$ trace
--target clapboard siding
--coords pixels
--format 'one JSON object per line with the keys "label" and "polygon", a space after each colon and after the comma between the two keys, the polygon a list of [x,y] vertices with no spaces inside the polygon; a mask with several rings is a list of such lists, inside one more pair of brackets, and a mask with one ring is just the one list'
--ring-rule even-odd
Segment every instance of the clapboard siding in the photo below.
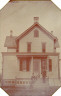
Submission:
{"label": "clapboard siding", "polygon": [[[43,32],[37,28],[34,28],[31,32],[28,32],[30,33],[25,36],[20,40],[19,41],[19,52],[27,52],[27,42],[31,42],[31,52],[42,52],[42,43],[45,42],[46,44],[46,52],[54,52],[54,41],[48,36]],[[34,30],[37,29],[39,32],[39,37],[34,37]]]}

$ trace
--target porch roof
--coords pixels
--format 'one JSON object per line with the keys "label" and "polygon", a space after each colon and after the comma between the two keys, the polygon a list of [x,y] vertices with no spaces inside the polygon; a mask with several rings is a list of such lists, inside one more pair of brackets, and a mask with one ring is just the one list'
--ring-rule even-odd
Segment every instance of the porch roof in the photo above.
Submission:
{"label": "porch roof", "polygon": [[17,55],[18,58],[25,58],[23,57],[27,58],[31,58],[32,56],[38,58],[47,58],[48,55]]}
{"label": "porch roof", "polygon": [[59,53],[51,52],[41,53],[43,52],[2,52],[2,55],[10,55],[23,56],[50,56],[48,55],[52,56],[56,56],[60,54]]}
{"label": "porch roof", "polygon": [[21,53],[16,55],[20,57],[21,56],[38,56],[36,57],[41,56],[49,56],[47,54],[43,53],[39,53],[35,52],[37,53]]}

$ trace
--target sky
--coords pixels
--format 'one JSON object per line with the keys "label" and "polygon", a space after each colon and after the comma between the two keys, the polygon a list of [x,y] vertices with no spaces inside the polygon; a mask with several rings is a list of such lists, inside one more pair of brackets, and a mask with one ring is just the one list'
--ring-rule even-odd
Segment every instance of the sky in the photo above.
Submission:
{"label": "sky", "polygon": [[17,36],[21,34],[22,33],[31,26],[34,22],[33,16],[34,17],[39,17],[39,21],[40,25],[41,25],[45,28],[50,32],[53,31],[53,35],[57,37],[59,42],[60,48],[56,50],[58,51],[56,52],[59,52],[60,54],[60,58],[61,60],[61,10],[57,7],[50,1],[17,1],[19,2],[15,1],[17,2],[9,2],[0,12],[0,71],[1,73],[2,65],[2,56],[1,52],[6,52],[7,50],[4,46],[4,44],[6,36],[9,36],[10,34],[10,30],[13,30],[13,36]]}

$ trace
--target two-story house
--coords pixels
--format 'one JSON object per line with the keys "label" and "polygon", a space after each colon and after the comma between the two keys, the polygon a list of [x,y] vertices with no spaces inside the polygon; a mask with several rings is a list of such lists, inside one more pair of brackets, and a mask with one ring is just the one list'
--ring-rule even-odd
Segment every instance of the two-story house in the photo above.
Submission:
{"label": "two-story house", "polygon": [[59,60],[59,53],[56,52],[56,48],[59,48],[59,45],[57,37],[54,36],[43,27],[39,24],[39,17],[34,17],[34,24],[24,32],[18,36],[13,36],[11,33],[11,35],[6,37],[6,38],[4,46],[7,47],[7,52],[2,52],[2,56],[3,60],[2,65],[3,66],[2,69],[2,82],[3,86],[4,86],[21,85],[26,84],[24,85],[29,84],[33,77],[34,78],[42,78],[40,79],[47,78],[60,78]]}

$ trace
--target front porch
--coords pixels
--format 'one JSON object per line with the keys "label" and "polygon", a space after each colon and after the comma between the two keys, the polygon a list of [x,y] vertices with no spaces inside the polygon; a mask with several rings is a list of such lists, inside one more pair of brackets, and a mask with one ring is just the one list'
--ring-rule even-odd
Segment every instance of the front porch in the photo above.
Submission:
{"label": "front porch", "polygon": [[48,66],[48,59],[47,55],[45,56],[19,56],[21,55],[17,56],[19,64],[19,72],[17,76],[15,77],[18,78],[26,78],[30,79],[35,78],[48,78],[48,69],[49,71]]}
{"label": "front porch", "polygon": [[[42,82],[42,79],[34,80],[35,82],[31,86],[27,86],[25,87],[25,86],[23,86],[23,84],[26,85],[24,84],[23,78],[22,81],[23,81],[21,84],[22,84],[22,86],[15,86],[15,87],[6,87],[5,88],[3,87],[4,90],[11,96],[52,96],[57,91],[59,87],[60,89],[61,83],[59,83],[59,86],[57,81],[59,81],[60,82],[61,80],[59,81],[58,79],[51,79],[51,81],[50,82],[51,84],[48,83],[48,81],[44,83]],[[56,81],[56,83],[52,81]],[[21,79],[18,79],[18,80],[21,80]],[[31,84],[29,83],[29,84]],[[29,80],[28,80],[29,81]],[[20,81],[19,82],[20,82]],[[18,82],[17,82],[18,83]],[[23,84],[22,84],[23,83]],[[52,85],[53,84],[53,85]]]}

